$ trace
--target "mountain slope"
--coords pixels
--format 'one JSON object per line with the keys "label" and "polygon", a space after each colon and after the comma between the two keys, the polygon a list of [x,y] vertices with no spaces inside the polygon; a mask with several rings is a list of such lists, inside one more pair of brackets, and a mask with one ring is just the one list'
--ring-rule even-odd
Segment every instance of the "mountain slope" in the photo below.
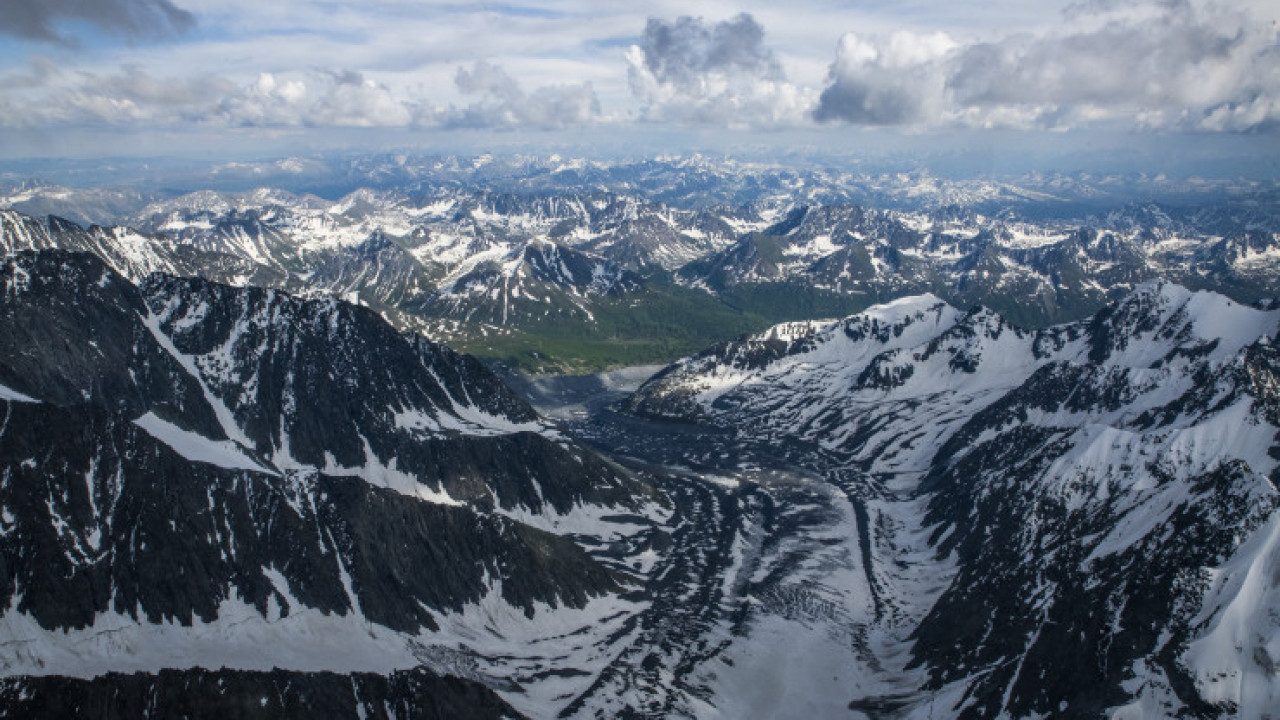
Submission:
{"label": "mountain slope", "polygon": [[[626,618],[645,606],[633,564],[662,513],[650,490],[548,425],[476,361],[420,339],[402,337],[365,307],[158,275],[135,287],[88,254],[43,250],[10,256],[0,272],[0,400],[5,418],[0,427],[0,504],[4,508],[0,547],[4,672],[24,696],[68,686],[21,677],[63,675],[90,680],[109,670],[138,674],[129,682],[164,695],[187,683],[216,700],[220,692],[200,674],[142,675],[163,669],[231,668],[251,674],[227,678],[247,688],[297,680],[300,693],[331,693],[356,681],[362,702],[403,702],[404,682],[433,686],[435,675],[454,675],[495,688],[537,715],[559,694],[589,681]],[[93,683],[73,685],[72,694],[97,692]],[[377,673],[395,681],[376,682],[358,673]]]}
{"label": "mountain slope", "polygon": [[[1080,718],[1120,712],[1141,716],[1263,716],[1277,701],[1273,663],[1280,627],[1262,608],[1276,597],[1264,570],[1276,557],[1273,528],[1280,519],[1280,463],[1274,342],[1280,330],[1280,312],[1256,310],[1215,295],[1152,282],[1084,322],[1029,332],[1011,326],[989,310],[961,313],[931,295],[908,299],[836,322],[789,324],[672,365],[626,402],[631,411],[658,418],[691,418],[766,445],[840,489],[866,521],[858,524],[868,572],[870,634],[903,664],[868,666],[884,689],[853,700],[857,709],[896,707],[912,718],[946,706],[948,715],[971,718],[1043,714]],[[921,580],[948,578],[923,596]]]}

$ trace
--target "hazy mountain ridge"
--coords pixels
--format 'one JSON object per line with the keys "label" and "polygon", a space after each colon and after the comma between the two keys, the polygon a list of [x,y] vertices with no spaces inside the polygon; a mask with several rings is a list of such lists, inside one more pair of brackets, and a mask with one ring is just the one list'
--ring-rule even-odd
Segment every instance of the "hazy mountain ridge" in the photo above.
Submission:
{"label": "hazy mountain ridge", "polygon": [[[1244,178],[1182,177],[1136,173],[1031,173],[984,176],[949,176],[918,167],[904,171],[900,163],[869,163],[851,157],[835,158],[824,152],[822,157],[795,157],[778,161],[738,159],[699,154],[637,159],[568,158],[557,155],[488,154],[471,157],[397,154],[283,159],[165,168],[161,162],[140,171],[125,164],[105,168],[99,163],[80,168],[38,168],[53,180],[106,190],[85,190],[39,181],[10,172],[4,175],[4,205],[33,214],[63,214],[33,203],[74,200],[98,193],[112,200],[108,208],[138,208],[176,188],[207,188],[226,193],[241,193],[272,185],[296,194],[338,198],[364,188],[420,195],[478,188],[519,195],[560,194],[588,189],[639,195],[660,203],[686,209],[774,202],[779,199],[806,204],[854,204],[909,210],[967,207],[990,213],[1013,207],[1054,218],[1080,217],[1080,208],[1103,214],[1124,205],[1161,199],[1177,206],[1231,202],[1241,207],[1259,203],[1276,210],[1275,182]],[[124,216],[117,209],[74,219],[82,224],[119,224]],[[82,199],[81,208],[96,205]]]}
{"label": "hazy mountain ridge", "polygon": [[[1280,236],[1260,219],[1237,218],[1228,222],[1213,214],[1198,214],[1195,221],[1175,222],[1152,206],[1111,213],[1102,221],[1040,223],[967,214],[902,214],[851,207],[819,207],[794,209],[785,221],[744,238],[730,249],[687,265],[681,272],[688,282],[722,293],[746,287],[774,284],[801,292],[816,290],[882,302],[914,293],[933,292],[964,308],[981,303],[1012,314],[1023,325],[1043,325],[1084,317],[1146,280],[1165,277],[1192,286],[1219,290],[1247,303],[1275,296],[1274,270],[1280,255]],[[1152,225],[1152,213],[1164,221]]]}

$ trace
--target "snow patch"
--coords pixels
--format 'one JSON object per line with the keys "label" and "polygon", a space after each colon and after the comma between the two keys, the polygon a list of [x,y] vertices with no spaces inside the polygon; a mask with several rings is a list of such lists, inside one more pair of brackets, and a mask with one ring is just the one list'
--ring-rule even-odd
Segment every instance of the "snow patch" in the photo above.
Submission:
{"label": "snow patch", "polygon": [[1183,659],[1195,675],[1197,687],[1207,701],[1234,704],[1238,709],[1237,718],[1265,718],[1280,707],[1280,515],[1276,515],[1251,536],[1223,566],[1213,571],[1213,584],[1200,617],[1193,623],[1208,629],[1190,645]]}
{"label": "snow patch", "polygon": [[0,384],[0,401],[35,403],[40,402],[36,399],[14,390],[4,385]]}
{"label": "snow patch", "polygon": [[188,460],[234,470],[249,470],[275,475],[280,474],[264,467],[247,456],[239,445],[229,440],[213,440],[188,430],[183,429],[157,416],[150,411],[134,420],[134,424]]}
{"label": "snow patch", "polygon": [[462,503],[450,497],[443,487],[433,488],[423,483],[415,476],[397,469],[397,458],[391,458],[385,465],[373,451],[367,439],[361,436],[364,450],[365,465],[349,467],[337,465],[333,456],[326,451],[325,456],[326,466],[319,470],[324,474],[336,476],[358,477],[373,485],[390,489],[398,493],[436,504],[455,506],[461,506]]}

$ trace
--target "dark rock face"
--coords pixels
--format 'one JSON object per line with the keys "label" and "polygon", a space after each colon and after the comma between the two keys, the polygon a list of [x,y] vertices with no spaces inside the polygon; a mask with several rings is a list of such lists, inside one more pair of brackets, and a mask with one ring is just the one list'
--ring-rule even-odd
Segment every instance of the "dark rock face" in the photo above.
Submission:
{"label": "dark rock face", "polygon": [[[1057,713],[1070,706],[1069,717],[1096,717],[1133,699],[1123,687],[1139,661],[1163,674],[1180,704],[1195,716],[1217,716],[1231,709],[1204,700],[1180,657],[1194,636],[1193,622],[1207,584],[1203,569],[1221,565],[1248,534],[1261,527],[1280,507],[1280,497],[1244,462],[1226,457],[1206,472],[1188,477],[1180,467],[1160,459],[1143,468],[1116,467],[1109,486],[1097,487],[1082,479],[1074,488],[1050,469],[1080,442],[1074,427],[1017,426],[1016,417],[1034,411],[1106,412],[1123,406],[1125,395],[1134,395],[1126,380],[1107,373],[1048,364],[1014,392],[974,417],[938,453],[928,485],[934,491],[924,523],[935,526],[938,555],[956,554],[961,571],[916,631],[915,660],[932,668],[932,688],[973,676],[973,668],[991,668],[970,682],[961,718]],[[1186,495],[1175,494],[1171,509],[1143,507],[1142,493],[1129,487],[1135,473],[1149,473],[1170,489],[1185,483]],[[1178,408],[1146,423],[1142,430],[1160,432],[1182,417],[1211,414],[1192,391],[1174,401]],[[1112,548],[1101,542],[1128,524],[1140,524],[1149,512],[1151,525]],[[1232,374],[1208,379],[1208,386],[1237,397],[1244,390]],[[1078,494],[1103,496],[1102,502],[1079,501]],[[1016,427],[993,435],[991,430],[1012,424]]]}
{"label": "dark rock face", "polygon": [[[478,362],[422,339],[402,337],[369,309],[331,301],[304,301],[275,291],[230,288],[200,280],[153,276],[138,289],[88,254],[48,250],[11,255],[0,268],[0,384],[35,401],[0,400],[0,602],[49,632],[92,630],[104,614],[143,626],[161,623],[183,627],[222,622],[225,603],[241,603],[269,620],[304,613],[336,619],[350,617],[408,636],[435,631],[438,617],[493,596],[533,619],[537,607],[582,608],[591,599],[623,592],[627,583],[574,542],[494,513],[501,508],[567,513],[586,503],[636,509],[650,491],[607,461],[560,436]],[[390,675],[182,670],[78,680],[36,677],[9,679],[3,711],[50,717],[104,701],[107,716],[130,716],[138,706],[180,715],[204,699],[198,714],[351,717],[361,702],[403,717],[513,716],[488,690],[419,670]],[[252,707],[261,693],[268,705]]]}
{"label": "dark rock face", "polygon": [[[14,518],[3,540],[6,599],[21,591],[20,611],[31,613],[46,627],[85,627],[99,611],[123,612],[145,621],[211,622],[222,599],[239,596],[263,612],[273,591],[261,568],[280,568],[300,602],[327,613],[361,608],[370,620],[407,633],[433,625],[426,608],[454,610],[485,595],[485,577],[502,581],[504,598],[531,613],[534,601],[580,606],[591,596],[618,590],[614,579],[570,542],[467,507],[441,506],[314,468],[365,466],[367,454],[398,459],[397,469],[491,510],[497,497],[503,506],[568,511],[581,502],[631,503],[635,485],[595,455],[530,432],[472,435],[458,429],[416,438],[393,423],[388,409],[413,408],[445,417],[462,405],[511,423],[533,423],[537,416],[479,364],[421,340],[409,342],[366,309],[330,302],[303,302],[272,291],[234,289],[193,279],[152,278],[139,293],[87,255],[48,252],[18,256],[7,265],[5,279],[21,276],[26,287],[0,304],[0,318],[21,342],[5,345],[0,379],[34,397],[60,402],[6,403],[0,454],[7,480],[0,493]],[[148,410],[218,442],[228,437],[211,404],[225,403],[246,440],[244,471],[189,461],[131,421]],[[356,597],[348,597],[339,576],[350,572]],[[282,445],[293,462],[276,468]],[[165,339],[180,355],[164,351]]]}
{"label": "dark rock face", "polygon": [[379,719],[450,720],[454,718],[496,719],[523,717],[491,691],[474,682],[435,675],[423,669],[398,672],[388,676],[366,673],[348,675],[283,671],[255,672],[197,669],[131,674],[113,673],[90,679],[58,677],[20,677],[0,679],[0,718],[46,718],[95,717],[107,720],[147,717],[221,720],[225,718],[313,718],[317,720],[362,717]]}
{"label": "dark rock face", "polygon": [[[143,622],[214,622],[221,601],[238,597],[265,615],[271,598],[288,614],[286,591],[308,608],[344,615],[359,608],[370,621],[407,633],[435,627],[428,610],[458,610],[489,592],[485,577],[501,581],[504,599],[532,614],[534,602],[581,607],[589,597],[619,590],[615,580],[571,542],[495,516],[425,502],[351,478],[296,471],[285,477],[189,462],[139,428],[91,406],[55,408],[42,404],[6,403],[7,430],[0,439],[4,478],[0,500],[13,516],[0,543],[4,604],[20,593],[17,610],[31,615],[47,629],[90,626],[98,612],[118,612]],[[276,568],[288,580],[288,588],[275,588],[263,571]],[[344,587],[342,573],[349,573],[354,597]]]}
{"label": "dark rock face", "polygon": [[61,405],[84,403],[91,398],[129,416],[153,409],[160,415],[185,417],[194,429],[223,437],[213,414],[196,381],[154,342],[136,310],[145,307],[139,290],[89,255],[56,251],[19,254],[0,267],[0,283],[5,289],[0,308],[0,331],[7,341],[0,345],[0,382],[17,389],[25,388],[44,401]]}
{"label": "dark rock face", "polygon": [[[537,512],[547,503],[563,513],[582,500],[627,505],[636,487],[594,456],[531,431],[539,428],[534,412],[479,363],[426,340],[402,337],[369,309],[329,300],[308,301],[270,290],[222,286],[194,278],[152,277],[137,290],[88,256],[53,251],[15,256],[3,271],[11,293],[0,309],[0,324],[14,341],[0,348],[0,382],[39,399],[56,403],[112,403],[130,419],[148,411],[215,440],[241,434],[250,454],[266,463],[348,468],[395,462],[398,470],[479,506],[525,507]],[[484,421],[529,432],[485,432]],[[214,404],[225,407],[228,417],[219,422]]]}

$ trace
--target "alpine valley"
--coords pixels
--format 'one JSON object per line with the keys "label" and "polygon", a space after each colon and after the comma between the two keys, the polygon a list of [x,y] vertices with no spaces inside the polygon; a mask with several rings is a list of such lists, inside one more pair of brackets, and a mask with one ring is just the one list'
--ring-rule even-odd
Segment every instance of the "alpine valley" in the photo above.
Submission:
{"label": "alpine valley", "polygon": [[1280,188],[1260,182],[1059,175],[980,180],[691,158],[620,162],[526,158],[377,157],[233,167],[203,187],[63,187],[22,179],[0,190],[0,717],[617,718],[1270,718],[1280,705]]}

